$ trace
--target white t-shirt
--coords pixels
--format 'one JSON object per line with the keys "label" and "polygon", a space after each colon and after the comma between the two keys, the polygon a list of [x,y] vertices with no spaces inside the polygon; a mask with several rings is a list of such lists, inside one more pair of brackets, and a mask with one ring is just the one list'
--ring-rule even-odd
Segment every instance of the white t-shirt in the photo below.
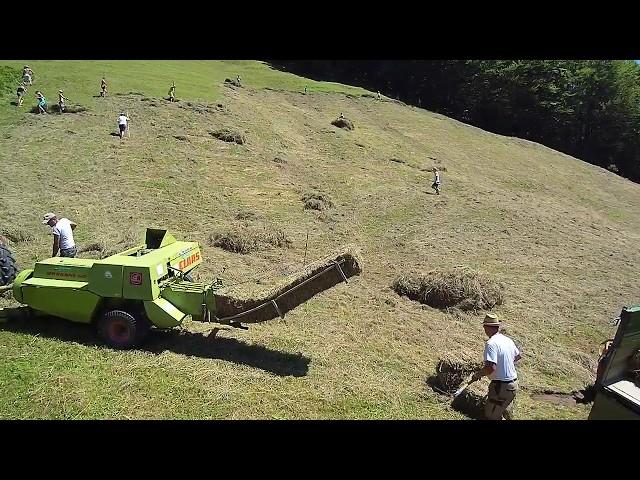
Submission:
{"label": "white t-shirt", "polygon": [[123,115],[122,115],[118,117],[118,124],[121,125],[127,125],[128,117]]}
{"label": "white t-shirt", "polygon": [[488,361],[496,364],[496,371],[489,377],[493,380],[509,381],[517,378],[517,374],[514,361],[516,356],[520,353],[514,342],[508,337],[498,332],[495,334],[486,342],[484,354],[484,361]]}
{"label": "white t-shirt", "polygon": [[438,183],[440,183],[440,174],[439,172],[435,172],[435,176],[434,183],[440,184]]}
{"label": "white t-shirt", "polygon": [[76,246],[74,240],[70,221],[66,218],[61,218],[52,229],[52,234],[60,236],[59,243],[59,249],[68,249]]}

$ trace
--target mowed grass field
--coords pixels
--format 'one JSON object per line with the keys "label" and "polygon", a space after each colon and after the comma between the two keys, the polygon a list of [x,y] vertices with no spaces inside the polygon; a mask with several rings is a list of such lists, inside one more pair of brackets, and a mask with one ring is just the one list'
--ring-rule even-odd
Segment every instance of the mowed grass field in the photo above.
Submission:
{"label": "mowed grass field", "polygon": [[[16,98],[5,94],[0,105],[0,233],[12,238],[11,249],[23,269],[50,255],[51,237],[39,219],[50,210],[75,220],[78,247],[97,241],[115,249],[143,239],[145,227],[165,227],[178,238],[202,243],[205,263],[196,270],[196,280],[265,287],[302,266],[308,234],[307,261],[321,258],[346,242],[358,245],[364,258],[363,275],[321,294],[287,314],[286,318],[252,326],[249,330],[222,330],[215,340],[206,337],[211,327],[189,321],[173,332],[155,332],[142,348],[124,353],[104,347],[90,327],[54,320],[0,324],[0,418],[466,419],[425,384],[440,358],[454,353],[481,356],[485,338],[481,327],[482,313],[453,315],[398,296],[389,287],[400,274],[462,265],[487,273],[506,285],[506,303],[494,309],[523,353],[516,417],[524,419],[585,419],[590,405],[565,406],[536,401],[531,396],[545,390],[570,393],[592,382],[599,344],[615,332],[610,323],[624,305],[639,304],[636,282],[640,233],[640,187],[605,170],[528,141],[496,135],[420,109],[375,99],[362,89],[313,81],[276,71],[259,62],[153,61],[23,61],[0,63],[20,68],[27,62],[35,71],[35,80],[21,109],[11,104]],[[289,248],[269,248],[241,256],[210,245],[212,234],[243,226],[282,232],[292,241]],[[31,115],[36,88],[42,90],[52,105],[60,87],[73,103],[89,109],[80,114]],[[330,196],[334,207],[321,212],[303,209],[302,196],[312,191]],[[244,145],[220,141],[210,133],[223,127],[240,132],[247,138]],[[131,117],[130,136],[121,141],[115,134],[117,113],[123,110]],[[442,196],[432,195],[429,167],[444,165]],[[353,132],[329,124],[342,113],[356,124]],[[223,80],[241,74],[244,88],[225,88]],[[109,83],[109,97],[97,98],[102,74]],[[171,82],[176,81],[176,104],[164,101]],[[479,394],[488,386],[485,380],[473,387]],[[6,294],[0,306],[16,305]]]}

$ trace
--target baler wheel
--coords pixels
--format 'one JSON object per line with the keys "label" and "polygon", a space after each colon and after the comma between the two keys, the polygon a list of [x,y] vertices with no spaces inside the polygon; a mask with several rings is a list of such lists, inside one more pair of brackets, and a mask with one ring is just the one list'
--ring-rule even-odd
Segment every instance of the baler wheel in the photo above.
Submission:
{"label": "baler wheel", "polygon": [[143,318],[137,318],[130,313],[122,310],[112,310],[104,313],[100,319],[98,325],[98,331],[103,340],[112,348],[121,349],[128,349],[139,345],[146,336],[149,331],[150,327],[149,323]]}
{"label": "baler wheel", "polygon": [[15,278],[18,272],[18,268],[15,260],[8,248],[0,244],[0,286],[3,286],[11,284]]}

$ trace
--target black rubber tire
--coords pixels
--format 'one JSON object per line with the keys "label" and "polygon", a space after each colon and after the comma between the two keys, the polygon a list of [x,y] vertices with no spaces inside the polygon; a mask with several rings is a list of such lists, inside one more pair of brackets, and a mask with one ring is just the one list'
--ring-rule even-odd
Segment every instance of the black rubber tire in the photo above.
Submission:
{"label": "black rubber tire", "polygon": [[133,348],[141,344],[148,334],[151,327],[147,319],[141,316],[135,316],[128,312],[123,310],[111,310],[104,313],[98,321],[97,327],[100,336],[108,346],[117,349],[128,349]]}
{"label": "black rubber tire", "polygon": [[18,272],[18,268],[15,260],[8,248],[0,245],[0,286],[10,285],[14,280]]}

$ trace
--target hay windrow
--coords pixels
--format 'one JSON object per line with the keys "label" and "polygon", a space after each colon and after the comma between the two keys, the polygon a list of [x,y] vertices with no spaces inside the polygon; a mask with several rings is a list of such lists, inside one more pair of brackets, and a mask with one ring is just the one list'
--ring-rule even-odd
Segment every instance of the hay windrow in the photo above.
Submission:
{"label": "hay windrow", "polygon": [[[215,293],[216,307],[216,315],[220,318],[235,315],[258,306],[277,297],[290,288],[300,284],[313,276],[338,262],[345,261],[341,265],[342,270],[347,278],[360,274],[362,262],[359,251],[353,246],[346,246],[334,254],[310,264],[300,271],[285,278],[276,285],[270,289],[261,291],[247,290],[240,286],[224,288]],[[337,268],[332,268],[322,275],[310,281],[292,292],[286,294],[277,300],[278,307],[283,314],[308,300],[317,294],[344,281],[342,276]],[[278,312],[272,304],[267,306],[237,320],[243,323],[252,323],[269,320],[279,316]]]}
{"label": "hay windrow", "polygon": [[2,242],[1,238],[5,238],[14,243],[28,242],[34,240],[34,236],[28,232],[22,229],[18,228],[4,228],[1,232],[4,237],[0,237],[0,245]]}
{"label": "hay windrow", "polygon": [[505,286],[487,274],[464,268],[457,268],[453,269],[437,269],[429,272],[425,275],[413,274],[404,275],[395,280],[391,287],[400,295],[406,296],[411,299],[438,309],[457,308],[463,311],[476,310],[488,310],[497,305],[503,304],[505,297]]}
{"label": "hay windrow", "polygon": [[283,231],[276,229],[272,229],[253,227],[239,227],[222,232],[218,232],[211,235],[209,239],[209,244],[231,252],[245,254],[271,247],[286,248],[290,247],[292,242]]}

